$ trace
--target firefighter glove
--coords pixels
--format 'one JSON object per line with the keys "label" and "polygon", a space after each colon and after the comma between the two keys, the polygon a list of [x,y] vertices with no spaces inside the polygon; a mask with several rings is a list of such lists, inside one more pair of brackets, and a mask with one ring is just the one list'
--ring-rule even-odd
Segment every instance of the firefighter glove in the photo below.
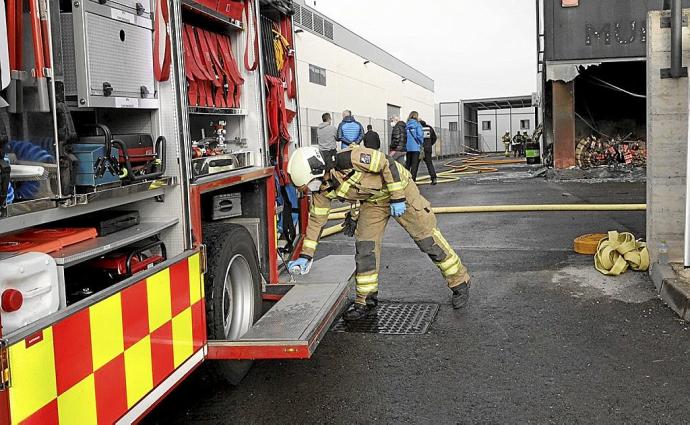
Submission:
{"label": "firefighter glove", "polygon": [[357,226],[357,220],[353,219],[352,215],[349,211],[346,215],[343,227],[343,232],[345,236],[349,237],[353,237],[355,233]]}
{"label": "firefighter glove", "polygon": [[300,274],[304,275],[309,273],[312,263],[310,259],[304,258],[298,258],[298,259],[288,262],[288,269],[290,274]]}
{"label": "firefighter glove", "polygon": [[391,216],[396,217],[400,217],[405,213],[406,209],[406,203],[404,202],[396,202],[390,204]]}

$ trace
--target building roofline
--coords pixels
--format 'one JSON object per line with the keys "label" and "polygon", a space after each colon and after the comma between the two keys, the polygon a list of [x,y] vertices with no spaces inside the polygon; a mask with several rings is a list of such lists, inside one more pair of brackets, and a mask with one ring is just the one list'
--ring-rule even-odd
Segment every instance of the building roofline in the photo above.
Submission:
{"label": "building roofline", "polygon": [[[375,44],[314,8],[307,5],[304,0],[293,0],[300,8],[305,9],[331,22],[334,26],[333,39],[326,37],[301,23],[301,17],[295,21],[295,25],[336,45],[373,63],[399,75],[405,79],[433,92],[435,88],[435,84],[432,78],[398,58],[379,46]],[[344,39],[336,39],[336,28],[347,36],[356,38],[371,50],[375,50],[379,57],[373,52],[366,52],[367,49],[352,42],[345,37]]]}

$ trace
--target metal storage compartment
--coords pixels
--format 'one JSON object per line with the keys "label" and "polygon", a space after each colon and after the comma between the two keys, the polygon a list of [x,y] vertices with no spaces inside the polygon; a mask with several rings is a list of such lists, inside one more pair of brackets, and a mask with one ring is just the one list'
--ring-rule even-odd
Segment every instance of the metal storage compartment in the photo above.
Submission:
{"label": "metal storage compartment", "polygon": [[159,102],[153,72],[153,55],[152,22],[150,14],[125,11],[126,8],[117,8],[92,2],[85,2],[82,7],[73,7],[73,13],[61,13],[61,24],[63,36],[63,51],[65,82],[65,94],[68,100],[76,101],[78,107],[100,107],[153,109],[158,108]]}

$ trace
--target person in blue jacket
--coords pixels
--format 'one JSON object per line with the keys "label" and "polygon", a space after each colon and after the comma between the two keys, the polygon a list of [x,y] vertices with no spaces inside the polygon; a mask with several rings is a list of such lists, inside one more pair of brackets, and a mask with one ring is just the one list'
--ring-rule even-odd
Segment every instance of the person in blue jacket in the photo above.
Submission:
{"label": "person in blue jacket", "polygon": [[355,120],[350,110],[345,110],[342,114],[343,118],[342,121],[338,127],[337,134],[337,140],[341,142],[342,149],[346,149],[353,144],[360,144],[365,134],[363,126]]}
{"label": "person in blue jacket", "polygon": [[406,159],[406,163],[405,167],[410,171],[414,180],[416,181],[420,158],[420,152],[423,146],[424,140],[424,131],[422,126],[419,122],[419,115],[417,111],[412,111],[409,116],[406,126],[407,136],[407,141],[406,145],[407,149]]}

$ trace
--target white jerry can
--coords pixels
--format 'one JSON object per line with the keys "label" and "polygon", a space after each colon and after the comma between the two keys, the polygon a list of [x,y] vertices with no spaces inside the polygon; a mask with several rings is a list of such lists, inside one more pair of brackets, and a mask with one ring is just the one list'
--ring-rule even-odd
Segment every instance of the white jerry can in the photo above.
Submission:
{"label": "white jerry can", "polygon": [[18,329],[57,311],[59,307],[59,283],[56,263],[51,256],[41,253],[25,253],[0,260],[0,322],[2,326],[2,334],[6,335]]}

